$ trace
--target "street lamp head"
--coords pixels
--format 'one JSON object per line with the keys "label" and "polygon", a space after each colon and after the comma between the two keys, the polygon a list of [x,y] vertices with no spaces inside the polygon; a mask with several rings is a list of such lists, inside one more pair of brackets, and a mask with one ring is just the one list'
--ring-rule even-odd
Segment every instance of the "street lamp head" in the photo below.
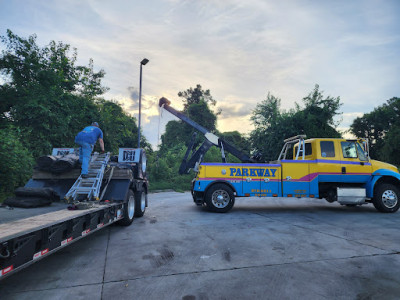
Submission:
{"label": "street lamp head", "polygon": [[149,61],[149,60],[145,58],[141,61],[141,65],[146,65]]}

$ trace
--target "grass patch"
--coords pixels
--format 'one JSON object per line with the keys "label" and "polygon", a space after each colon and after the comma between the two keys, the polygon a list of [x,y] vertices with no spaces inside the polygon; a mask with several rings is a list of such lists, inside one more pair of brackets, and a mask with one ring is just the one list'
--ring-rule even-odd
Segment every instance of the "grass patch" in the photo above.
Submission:
{"label": "grass patch", "polygon": [[149,190],[150,192],[154,191],[165,190],[173,190],[177,192],[181,192],[182,193],[186,191],[190,191],[191,187],[191,183],[190,182],[180,181],[175,182],[171,181],[150,181]]}

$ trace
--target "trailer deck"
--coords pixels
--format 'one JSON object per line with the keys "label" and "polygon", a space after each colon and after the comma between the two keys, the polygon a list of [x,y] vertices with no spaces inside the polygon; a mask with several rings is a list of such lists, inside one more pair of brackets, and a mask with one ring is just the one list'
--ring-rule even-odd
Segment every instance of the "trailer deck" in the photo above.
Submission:
{"label": "trailer deck", "polygon": [[[98,230],[123,218],[123,202],[118,203],[100,204],[94,204],[94,207],[83,210],[69,210],[62,204],[52,207],[37,209],[35,212],[30,209],[16,209],[16,214],[11,210],[5,209],[0,212],[0,217],[5,216],[0,226],[0,279],[5,277],[62,248]],[[26,218],[21,218],[21,215],[27,214],[31,212],[36,215]],[[54,211],[46,212],[44,211],[55,209]],[[8,222],[4,221],[8,218]]]}
{"label": "trailer deck", "polygon": [[11,208],[4,206],[0,207],[0,224],[12,222],[17,220],[31,217],[48,213],[60,210],[67,209],[68,204],[61,202],[54,202],[49,206],[26,209],[27,208],[16,208],[18,207]]}
{"label": "trailer deck", "polygon": [[[26,218],[22,218],[16,214],[12,217],[13,221],[3,222],[3,214],[7,219],[7,213],[13,213],[14,209],[10,210],[3,209],[0,213],[0,217],[2,221],[0,223],[0,243],[1,243],[9,239],[51,226],[71,219],[81,217],[87,214],[96,212],[104,209],[104,205],[97,205],[95,207],[84,210],[67,210],[68,205],[59,203],[61,204],[54,207],[50,207],[57,210],[45,213],[39,213],[34,216]],[[30,209],[21,209],[24,214],[28,214]],[[117,204],[111,204],[106,206],[109,207],[115,206]]]}

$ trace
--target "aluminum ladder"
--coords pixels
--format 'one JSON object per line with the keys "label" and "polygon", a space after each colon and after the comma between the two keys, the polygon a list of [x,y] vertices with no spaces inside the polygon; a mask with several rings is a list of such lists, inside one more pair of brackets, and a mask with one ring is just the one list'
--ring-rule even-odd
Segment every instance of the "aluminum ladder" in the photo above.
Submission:
{"label": "aluminum ladder", "polygon": [[98,201],[99,199],[100,190],[103,177],[105,170],[110,159],[110,152],[105,153],[101,154],[95,152],[92,156],[89,163],[88,178],[82,178],[81,174],[67,193],[64,198],[68,203],[83,200],[91,200],[93,199]]}

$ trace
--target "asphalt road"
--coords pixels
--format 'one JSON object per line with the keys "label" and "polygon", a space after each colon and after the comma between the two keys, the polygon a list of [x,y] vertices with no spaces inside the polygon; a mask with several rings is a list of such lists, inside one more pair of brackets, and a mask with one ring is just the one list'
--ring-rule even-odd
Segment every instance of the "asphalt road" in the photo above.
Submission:
{"label": "asphalt road", "polygon": [[372,205],[351,208],[316,199],[239,198],[231,212],[224,214],[211,213],[194,205],[189,193],[169,193],[149,194],[149,206],[144,217],[136,219],[130,227],[110,226],[40,261],[0,282],[0,299],[182,299],[187,300],[204,299],[400,299],[400,213],[384,214],[377,212]]}

